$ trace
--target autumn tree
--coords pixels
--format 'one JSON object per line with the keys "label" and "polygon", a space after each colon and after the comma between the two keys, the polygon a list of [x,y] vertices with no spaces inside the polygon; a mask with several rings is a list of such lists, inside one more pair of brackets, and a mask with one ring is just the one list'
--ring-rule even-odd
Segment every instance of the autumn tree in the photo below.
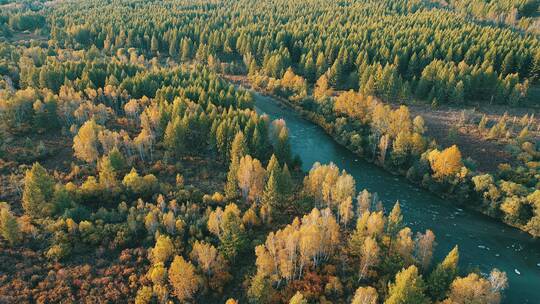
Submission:
{"label": "autumn tree", "polygon": [[495,286],[487,279],[475,273],[472,273],[468,275],[469,276],[456,278],[452,283],[448,294],[448,298],[441,303],[446,304],[462,303],[467,304],[480,303],[495,304],[500,303],[501,299],[500,289]]}
{"label": "autumn tree", "polygon": [[99,146],[98,135],[100,131],[104,128],[98,124],[92,119],[87,121],[82,125],[77,134],[74,138],[73,143],[74,154],[76,157],[89,163],[95,162],[99,157]]}
{"label": "autumn tree", "polygon": [[164,235],[160,235],[157,239],[154,247],[151,251],[151,260],[155,263],[165,263],[171,258],[175,251],[172,241],[168,236]]}
{"label": "autumn tree", "polygon": [[158,181],[156,177],[152,174],[148,174],[144,176],[140,176],[135,168],[132,168],[130,172],[123,177],[122,183],[127,189],[138,195],[148,195],[153,193],[157,189],[158,185]]}
{"label": "autumn tree", "polygon": [[151,287],[147,286],[142,286],[137,292],[135,299],[135,304],[146,304],[151,303],[152,298],[153,296],[153,292]]}
{"label": "autumn tree", "polygon": [[271,232],[267,237],[265,244],[256,247],[257,265],[257,275],[261,275],[270,278],[271,282],[275,283],[279,282],[283,279],[287,282],[301,278],[305,272],[310,267],[316,267],[328,259],[332,256],[339,241],[340,232],[338,223],[328,208],[321,211],[315,208],[310,213],[303,216],[301,220],[297,218],[290,224],[284,228],[275,232]]}
{"label": "autumn tree", "polygon": [[326,75],[322,75],[317,81],[315,85],[315,88],[313,94],[316,100],[321,101],[331,96],[332,94],[332,90],[329,85],[327,76]]}
{"label": "autumn tree", "polygon": [[378,298],[378,294],[375,288],[368,286],[366,287],[360,287],[356,290],[353,298],[351,304],[377,304]]}
{"label": "autumn tree", "polygon": [[247,202],[248,198],[253,201],[258,201],[263,193],[264,185],[265,174],[265,170],[262,166],[259,160],[253,158],[249,155],[244,155],[240,160],[237,173],[238,185],[241,190],[242,196]]}
{"label": "autumn tree", "polygon": [[216,248],[210,244],[203,242],[196,241],[193,247],[191,254],[192,258],[196,261],[201,269],[205,274],[210,275],[214,271],[217,266],[218,260],[218,252]]}
{"label": "autumn tree", "polygon": [[199,278],[195,271],[195,267],[190,262],[185,260],[182,256],[175,256],[173,261],[170,266],[168,273],[169,282],[172,286],[174,295],[181,301],[185,301],[193,298],[196,294],[199,288],[200,284]]}
{"label": "autumn tree", "polygon": [[338,213],[339,221],[345,226],[343,227],[347,227],[350,221],[354,216],[352,197],[349,196],[339,204]]}
{"label": "autumn tree", "polygon": [[289,300],[289,304],[308,304],[308,302],[300,292],[296,292],[296,294]]}
{"label": "autumn tree", "polygon": [[361,280],[368,276],[370,269],[378,264],[380,260],[381,251],[376,241],[369,236],[365,238],[364,243],[361,250],[361,254],[359,275],[359,279]]}
{"label": "autumn tree", "polygon": [[433,232],[428,229],[424,234],[420,233],[417,233],[416,241],[415,254],[417,260],[423,270],[426,271],[430,265],[433,255],[433,251],[436,244],[435,241],[435,236]]}
{"label": "autumn tree", "polygon": [[422,279],[422,276],[418,274],[418,270],[415,265],[403,270],[396,274],[395,282],[390,284],[389,285],[389,289],[388,296],[384,303],[387,304],[413,304],[430,303],[424,293],[425,285]]}
{"label": "autumn tree", "polygon": [[249,227],[250,228],[260,225],[261,221],[257,215],[255,208],[251,208],[247,210],[246,211],[242,217],[242,221],[245,227]]}
{"label": "autumn tree", "polygon": [[163,285],[166,279],[167,271],[164,265],[165,264],[161,262],[157,262],[157,263],[152,264],[147,273],[147,278],[155,285]]}
{"label": "autumn tree", "polygon": [[410,227],[405,227],[398,232],[396,239],[392,244],[394,248],[395,252],[397,252],[403,261],[406,266],[412,265],[414,261],[413,254],[415,244],[412,238],[412,233]]}
{"label": "autumn tree", "polygon": [[431,166],[434,172],[434,177],[440,179],[441,179],[457,174],[461,169],[463,165],[461,153],[456,145],[454,145],[440,152],[438,150],[434,150],[429,154],[429,158]]}

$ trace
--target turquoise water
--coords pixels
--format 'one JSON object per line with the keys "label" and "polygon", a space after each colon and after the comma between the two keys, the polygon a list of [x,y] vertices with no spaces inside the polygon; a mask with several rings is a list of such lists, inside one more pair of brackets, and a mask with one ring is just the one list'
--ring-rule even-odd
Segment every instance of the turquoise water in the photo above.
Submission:
{"label": "turquoise water", "polygon": [[257,112],[268,114],[272,119],[283,118],[287,123],[293,153],[299,155],[303,162],[302,168],[307,172],[315,162],[328,163],[333,162],[340,168],[345,170],[355,178],[358,190],[367,189],[371,192],[377,192],[387,210],[392,207],[396,200],[400,201],[405,223],[415,231],[423,231],[428,228],[435,232],[437,244],[435,258],[440,261],[456,243],[460,250],[460,270],[478,268],[486,274],[494,267],[507,272],[510,287],[504,293],[503,303],[540,303],[540,240],[534,240],[527,234],[498,222],[482,214],[468,210],[463,210],[453,205],[452,201],[442,199],[409,183],[402,177],[395,176],[370,163],[366,162],[338,144],[318,126],[302,118],[293,110],[283,106],[273,99],[254,92]]}

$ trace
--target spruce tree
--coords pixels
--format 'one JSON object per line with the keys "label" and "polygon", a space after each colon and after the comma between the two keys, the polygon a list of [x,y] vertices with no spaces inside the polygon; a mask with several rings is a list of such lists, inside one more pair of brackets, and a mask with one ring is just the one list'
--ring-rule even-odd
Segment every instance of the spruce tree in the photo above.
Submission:
{"label": "spruce tree", "polygon": [[280,200],[280,194],[278,190],[278,185],[276,176],[275,171],[271,171],[267,183],[266,183],[261,202],[262,206],[262,210],[261,212],[264,216],[266,222],[270,222],[273,216],[280,208],[279,204]]}
{"label": "spruce tree", "polygon": [[238,183],[237,171],[239,166],[240,160],[243,156],[247,154],[247,146],[242,132],[238,132],[235,137],[232,144],[230,155],[231,158],[229,166],[229,170],[227,176],[227,181],[225,187],[225,194],[227,198],[232,199],[237,197],[239,192]]}
{"label": "spruce tree", "polygon": [[0,235],[5,239],[12,245],[19,243],[21,239],[21,234],[18,223],[16,219],[10,211],[6,208],[2,208],[0,211]]}
{"label": "spruce tree", "polygon": [[395,283],[389,284],[389,292],[385,304],[417,304],[430,303],[424,293],[425,288],[422,276],[418,274],[418,270],[415,265],[410,267],[399,272],[396,276]]}
{"label": "spruce tree", "polygon": [[46,171],[39,163],[35,163],[30,170],[27,171],[24,181],[24,188],[22,200],[22,204],[24,209],[27,214],[33,217],[40,217],[46,215],[50,209],[51,198],[53,197],[54,187],[54,180],[50,177]]}
{"label": "spruce tree", "polygon": [[444,299],[449,288],[456,276],[458,271],[459,252],[457,246],[455,246],[441,263],[437,265],[435,269],[430,275],[428,279],[427,290],[432,299],[439,301]]}

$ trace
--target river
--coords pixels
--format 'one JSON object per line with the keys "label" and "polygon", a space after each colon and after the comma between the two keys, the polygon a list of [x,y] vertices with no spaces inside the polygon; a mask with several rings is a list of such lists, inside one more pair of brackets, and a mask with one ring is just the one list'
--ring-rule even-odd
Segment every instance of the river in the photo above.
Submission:
{"label": "river", "polygon": [[405,222],[415,232],[430,229],[435,233],[437,245],[435,255],[435,261],[440,261],[457,243],[460,253],[460,271],[477,269],[486,274],[494,267],[506,272],[509,280],[509,287],[504,293],[503,303],[540,303],[540,241],[532,239],[528,234],[507,226],[475,211],[459,209],[451,201],[442,199],[409,183],[405,178],[393,175],[374,165],[363,160],[338,144],[318,126],[304,119],[292,109],[282,105],[275,99],[253,92],[257,112],[261,114],[266,113],[272,119],[283,118],[287,123],[292,151],[300,156],[303,163],[302,168],[307,172],[317,160],[324,165],[333,161],[340,169],[344,169],[355,178],[358,191],[365,189],[371,192],[376,192],[383,201],[386,210],[390,210],[397,199],[400,202]]}

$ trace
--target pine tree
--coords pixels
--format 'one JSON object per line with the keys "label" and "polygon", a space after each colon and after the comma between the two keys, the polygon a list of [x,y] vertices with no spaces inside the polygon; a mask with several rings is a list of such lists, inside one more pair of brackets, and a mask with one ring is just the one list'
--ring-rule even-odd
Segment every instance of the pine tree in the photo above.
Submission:
{"label": "pine tree", "polygon": [[444,299],[448,290],[449,290],[451,284],[455,278],[458,272],[459,253],[457,245],[450,252],[446,257],[435,269],[430,275],[428,279],[427,290],[432,299],[440,301]]}
{"label": "pine tree", "polygon": [[107,156],[113,169],[117,172],[119,172],[123,171],[126,167],[126,160],[124,156],[117,147],[115,147],[111,150]]}
{"label": "pine tree", "polygon": [[464,101],[464,93],[465,95],[464,89],[464,85],[463,81],[459,81],[456,85],[451,91],[451,93],[449,97],[449,101],[452,103],[458,104],[462,104]]}
{"label": "pine tree", "polygon": [[403,215],[402,215],[400,206],[399,201],[397,201],[394,206],[388,217],[387,230],[391,237],[393,238],[396,233],[403,228]]}
{"label": "pine tree", "polygon": [[238,180],[238,176],[237,174],[240,163],[240,159],[247,154],[247,146],[242,132],[240,132],[235,135],[231,148],[230,156],[231,158],[229,166],[229,170],[227,176],[227,181],[225,187],[225,194],[227,198],[232,199],[237,197],[239,193]]}
{"label": "pine tree", "polygon": [[183,38],[181,44],[181,61],[185,61],[183,62],[190,60],[192,55],[192,48],[190,40],[186,38]]}
{"label": "pine tree", "polygon": [[328,67],[327,66],[326,60],[323,53],[321,52],[319,52],[317,56],[316,63],[317,77],[318,77],[324,74]]}
{"label": "pine tree", "polygon": [[51,210],[51,202],[54,192],[54,181],[48,174],[44,168],[39,163],[35,163],[30,170],[26,172],[24,183],[24,188],[22,200],[22,204],[24,209],[27,214],[33,217],[39,217],[47,215]]}
{"label": "pine tree", "polygon": [[256,274],[253,278],[250,286],[247,292],[247,295],[251,303],[264,304],[268,304],[273,302],[272,299],[275,292],[273,288],[270,280],[267,276],[260,274]]}
{"label": "pine tree", "polygon": [[514,55],[512,51],[510,53],[509,51],[503,60],[500,70],[502,76],[505,76],[513,72],[515,69]]}
{"label": "pine tree", "polygon": [[99,182],[101,186],[108,190],[113,190],[117,187],[118,183],[117,178],[117,171],[113,168],[111,160],[108,156],[103,156],[98,164],[99,178]]}
{"label": "pine tree", "polygon": [[396,276],[395,283],[389,284],[389,290],[388,297],[384,303],[387,304],[415,304],[430,303],[424,293],[425,286],[421,276],[418,273],[416,266],[410,266],[410,267],[399,272]]}
{"label": "pine tree", "polygon": [[280,176],[278,175],[281,174],[281,170],[280,169],[278,160],[274,153],[272,155],[269,161],[266,169],[267,175],[269,178],[271,174],[275,174],[276,176]]}
{"label": "pine tree", "polygon": [[278,190],[278,185],[276,176],[275,171],[271,171],[267,182],[264,190],[261,202],[262,208],[261,212],[262,214],[264,209],[264,215],[265,222],[270,222],[277,210],[281,211],[280,201],[281,200],[279,191]]}
{"label": "pine tree", "polygon": [[240,212],[238,208],[235,204],[229,204],[223,213],[220,225],[221,233],[219,238],[220,240],[220,244],[219,248],[223,255],[230,260],[234,260],[237,254],[242,251],[246,243],[245,231],[240,216]]}
{"label": "pine tree", "polygon": [[291,148],[288,139],[288,130],[286,127],[282,127],[278,135],[277,141],[275,149],[275,153],[278,159],[281,163],[290,163],[291,161]]}
{"label": "pine tree", "polygon": [[21,234],[17,220],[10,211],[6,208],[0,208],[0,235],[5,239],[12,245],[15,245],[19,243],[21,239]]}
{"label": "pine tree", "polygon": [[157,53],[159,50],[159,42],[156,36],[154,34],[151,39],[151,47],[150,49],[152,53],[157,54]]}
{"label": "pine tree", "polygon": [[282,198],[285,198],[289,196],[293,191],[294,184],[287,164],[284,164],[283,169],[282,168],[280,175],[279,173],[278,185],[279,193],[281,194]]}

